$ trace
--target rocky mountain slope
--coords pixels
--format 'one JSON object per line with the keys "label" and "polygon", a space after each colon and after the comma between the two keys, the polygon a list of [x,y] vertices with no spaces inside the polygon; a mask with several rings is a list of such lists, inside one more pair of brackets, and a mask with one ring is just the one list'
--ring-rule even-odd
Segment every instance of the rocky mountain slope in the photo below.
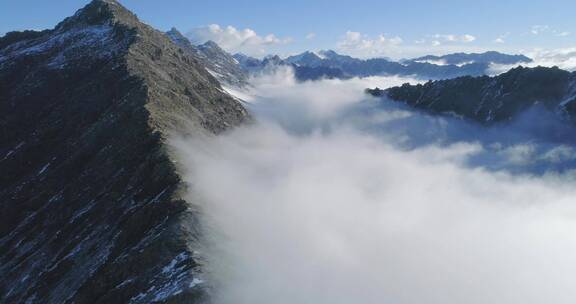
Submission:
{"label": "rocky mountain slope", "polygon": [[211,136],[250,119],[243,106],[223,91],[218,82],[196,59],[174,43],[164,34],[142,23],[131,13],[114,0],[95,0],[51,30],[10,33],[0,39],[0,173],[0,251],[0,303],[200,303],[205,296],[200,271],[201,261],[197,246],[199,230],[194,203],[183,200],[184,187],[167,143],[170,133],[187,130],[191,136]]}
{"label": "rocky mountain slope", "polygon": [[176,28],[172,28],[167,34],[172,40],[174,42],[183,49],[188,52],[205,66],[211,74],[224,84],[235,87],[244,87],[248,85],[248,75],[242,69],[238,61],[212,41],[209,41],[201,45],[195,46],[182,34],[176,29]]}
{"label": "rocky mountain slope", "polygon": [[509,120],[517,114],[536,105],[541,105],[550,110],[564,114],[572,118],[576,118],[576,74],[556,68],[547,68],[543,67],[531,68],[518,67],[496,77],[463,77],[449,80],[431,81],[424,84],[413,85],[407,84],[385,90],[375,89],[366,91],[375,96],[387,97],[393,100],[404,102],[414,107],[437,113],[449,113],[487,123]]}

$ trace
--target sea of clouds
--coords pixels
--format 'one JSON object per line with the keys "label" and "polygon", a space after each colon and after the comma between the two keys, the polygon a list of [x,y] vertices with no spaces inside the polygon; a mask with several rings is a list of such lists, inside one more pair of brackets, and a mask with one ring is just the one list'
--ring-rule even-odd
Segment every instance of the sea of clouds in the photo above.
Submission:
{"label": "sea of clouds", "polygon": [[[526,51],[524,52],[526,56],[533,59],[533,61],[529,63],[523,63],[519,65],[527,67],[538,67],[536,66],[553,67],[555,66],[561,69],[573,72],[576,71],[576,48],[560,48],[558,49],[537,49]],[[518,64],[512,65],[493,64],[490,67],[488,72],[493,75],[500,74],[506,72],[512,68],[519,66]]]}
{"label": "sea of clouds", "polygon": [[427,115],[390,101],[371,98],[363,93],[366,87],[388,87],[416,80],[394,77],[322,81],[298,83],[289,68],[253,79],[254,89],[243,96],[256,119],[255,123],[209,139],[174,138],[173,143],[179,153],[186,180],[190,185],[189,200],[198,204],[202,211],[205,234],[203,254],[207,257],[206,278],[212,284],[215,302],[222,304],[344,303],[441,304],[509,304],[574,303],[576,274],[576,174],[570,169],[574,164],[574,142],[566,135],[574,131],[552,114],[534,108],[509,124],[485,128],[455,117]]}

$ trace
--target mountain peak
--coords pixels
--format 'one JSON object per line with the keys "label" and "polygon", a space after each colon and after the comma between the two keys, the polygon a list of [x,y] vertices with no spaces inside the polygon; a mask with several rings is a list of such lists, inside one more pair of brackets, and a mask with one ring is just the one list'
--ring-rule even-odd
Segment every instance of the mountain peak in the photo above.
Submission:
{"label": "mountain peak", "polygon": [[170,39],[180,47],[192,50],[195,49],[195,48],[187,38],[178,30],[174,27],[173,26],[170,30],[165,33]]}
{"label": "mountain peak", "polygon": [[134,14],[123,6],[116,0],[94,0],[78,11],[72,16],[67,18],[56,26],[56,30],[72,28],[76,26],[89,25],[100,25],[107,24],[111,25],[117,23],[124,24],[133,27],[139,24],[139,21],[135,14]]}
{"label": "mountain peak", "polygon": [[167,33],[174,34],[181,36],[183,36],[183,35],[176,27],[172,27],[168,32],[167,30]]}
{"label": "mountain peak", "polygon": [[334,56],[338,56],[339,54],[333,50],[324,50],[320,51],[321,54],[327,57]]}
{"label": "mountain peak", "polygon": [[211,40],[209,40],[200,46],[203,46],[201,47],[216,49],[221,49],[221,47],[215,42]]}

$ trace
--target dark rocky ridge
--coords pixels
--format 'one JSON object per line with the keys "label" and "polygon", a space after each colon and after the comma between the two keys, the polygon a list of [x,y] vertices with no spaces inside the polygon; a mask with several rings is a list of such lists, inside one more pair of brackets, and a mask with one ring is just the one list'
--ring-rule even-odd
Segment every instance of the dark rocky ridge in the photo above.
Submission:
{"label": "dark rocky ridge", "polygon": [[95,0],[50,31],[11,33],[0,39],[0,144],[0,187],[0,303],[199,303],[205,295],[199,276],[201,269],[196,245],[199,234],[196,212],[193,205],[183,199],[184,187],[166,142],[172,132],[188,130],[196,136],[216,134],[250,119],[244,108],[234,99],[223,92],[217,80],[195,59],[173,43],[162,33],[140,22],[137,17],[113,0]]}
{"label": "dark rocky ridge", "polygon": [[547,68],[543,67],[531,68],[518,67],[498,76],[492,77],[462,77],[450,80],[430,81],[424,84],[413,85],[407,84],[385,90],[376,89],[366,90],[369,94],[381,97],[385,96],[393,100],[406,103],[411,106],[436,113],[449,113],[486,123],[496,122],[509,120],[519,113],[538,104],[550,110],[558,112],[574,119],[576,114],[576,74],[556,68]]}

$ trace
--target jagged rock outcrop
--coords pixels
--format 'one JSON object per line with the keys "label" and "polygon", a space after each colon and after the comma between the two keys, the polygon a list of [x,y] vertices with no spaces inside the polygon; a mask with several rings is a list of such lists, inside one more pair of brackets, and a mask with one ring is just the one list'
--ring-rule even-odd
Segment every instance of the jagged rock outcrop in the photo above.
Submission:
{"label": "jagged rock outcrop", "polygon": [[140,22],[137,17],[114,0],[95,0],[51,30],[39,32],[10,33],[0,39],[0,173],[0,252],[0,303],[199,303],[204,297],[197,241],[200,233],[194,203],[183,200],[184,187],[166,141],[171,132],[185,131],[194,136],[216,134],[250,119],[243,106],[223,91],[218,82],[200,63],[175,44],[164,34]]}
{"label": "jagged rock outcrop", "polygon": [[238,61],[225,51],[213,41],[209,41],[201,45],[195,46],[182,34],[175,28],[173,28],[166,33],[170,38],[174,42],[188,52],[204,65],[212,75],[216,77],[218,80],[227,85],[238,88],[242,88],[248,86],[248,76],[242,69]]}
{"label": "jagged rock outcrop", "polygon": [[531,68],[518,67],[498,76],[492,77],[463,77],[449,80],[435,81],[415,85],[407,84],[385,90],[375,89],[366,91],[375,96],[385,96],[393,100],[400,101],[417,108],[437,113],[449,113],[486,123],[496,122],[509,120],[519,113],[539,104],[550,110],[562,113],[572,118],[576,115],[576,74],[565,71],[558,68],[547,68],[543,67]]}

